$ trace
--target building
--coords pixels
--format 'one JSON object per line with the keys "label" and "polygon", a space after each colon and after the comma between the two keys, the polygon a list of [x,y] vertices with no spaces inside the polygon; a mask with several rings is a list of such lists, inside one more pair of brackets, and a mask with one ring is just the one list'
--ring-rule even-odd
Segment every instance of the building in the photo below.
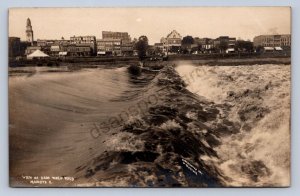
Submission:
{"label": "building", "polygon": [[28,55],[32,53],[37,50],[42,50],[40,46],[28,46],[25,51],[25,55]]}
{"label": "building", "polygon": [[48,53],[52,56],[58,56],[60,51],[60,45],[51,45],[50,48],[50,52]]}
{"label": "building", "polygon": [[31,21],[28,17],[26,27],[26,40],[29,44],[30,42],[32,47],[34,45],[33,41],[34,42],[33,30],[32,29]]}
{"label": "building", "polygon": [[[90,44],[67,44],[60,46],[60,51],[58,53],[58,56],[74,56],[78,57],[91,56],[93,52],[91,46],[90,48]],[[56,52],[57,54],[57,51],[55,51]],[[62,54],[64,55],[61,55]]]}
{"label": "building", "polygon": [[201,46],[201,51],[204,53],[211,53],[213,51],[214,47],[214,40],[210,38],[199,38],[199,40],[197,39],[195,39],[196,43],[198,43],[199,46]]}
{"label": "building", "polygon": [[51,55],[51,46],[54,45],[54,41],[52,40],[42,40],[38,39],[36,42],[36,46],[40,47],[40,50],[49,55]]}
{"label": "building", "polygon": [[42,39],[44,40],[38,39],[37,42],[37,46],[46,47],[51,47],[53,45],[59,45],[63,44],[70,43],[70,42],[71,41],[62,39],[60,40],[48,40]]}
{"label": "building", "polygon": [[181,44],[182,36],[175,30],[172,31],[172,32],[168,34],[166,38],[162,38],[163,42],[162,43],[166,44],[164,45],[173,46],[181,46]]}
{"label": "building", "polygon": [[227,36],[221,36],[217,38],[214,41],[214,47],[218,47],[221,43],[225,43],[228,47],[229,48],[231,48],[235,46],[236,42],[236,38]]}
{"label": "building", "polygon": [[102,39],[98,39],[97,42],[97,55],[107,55],[122,56],[126,56],[133,55],[133,48],[134,44],[131,42],[131,38],[129,34],[126,32],[118,32],[106,31],[102,31]]}
{"label": "building", "polygon": [[45,40],[37,39],[37,46],[44,47],[50,46],[49,47],[55,42],[52,40]]}
{"label": "building", "polygon": [[97,40],[97,55],[121,55],[121,46],[122,40],[120,39],[114,39],[108,38],[106,39],[101,39]]}
{"label": "building", "polygon": [[181,49],[181,45],[182,37],[176,30],[174,30],[165,37],[167,38],[161,38],[161,44],[162,42],[164,47],[163,51],[166,53],[172,54],[173,53],[179,53]]}
{"label": "building", "polygon": [[39,50],[36,50],[32,53],[27,55],[27,59],[42,59],[49,58],[49,55],[48,55],[43,52]]}
{"label": "building", "polygon": [[253,41],[254,47],[262,46],[263,47],[282,47],[286,48],[286,47],[290,48],[291,46],[291,34],[283,34],[281,35],[261,35],[254,37]]}
{"label": "building", "polygon": [[121,52],[123,56],[131,56],[133,55],[134,45],[132,42],[124,43],[122,41],[121,46]]}
{"label": "building", "polygon": [[236,38],[227,36],[222,36],[218,37],[219,38],[214,39],[213,44],[215,46],[213,46],[216,50],[218,52],[222,53],[226,52],[226,53],[230,52],[231,53],[235,52]]}
{"label": "building", "polygon": [[185,47],[182,47],[183,53],[188,52],[186,53],[192,54],[190,53],[194,54],[198,54],[199,52],[199,45],[195,43],[193,44],[187,44],[183,46]]}
{"label": "building", "polygon": [[[36,45],[40,47],[42,51],[51,56],[57,56],[60,51],[62,46],[62,45],[66,45],[70,44],[70,41],[63,38],[59,40],[53,40],[39,39],[36,41]],[[59,51],[57,51],[58,49]]]}
{"label": "building", "polygon": [[21,42],[19,37],[9,37],[8,43],[9,45],[8,44],[9,50],[9,57],[16,57],[21,55]]}
{"label": "building", "polygon": [[106,31],[102,31],[102,39],[121,39],[123,43],[129,43],[131,42],[131,38],[129,34],[127,33],[129,32],[118,32]]}
{"label": "building", "polygon": [[78,45],[80,47],[87,47],[85,46],[89,45],[91,49],[91,55],[92,55],[96,54],[97,48],[96,37],[94,36],[74,36],[70,38],[70,44],[74,45]]}
{"label": "building", "polygon": [[12,58],[20,56],[24,56],[26,51],[27,47],[30,47],[31,43],[29,43],[26,41],[21,41],[20,38],[16,37],[9,37],[8,44],[8,49],[9,57]]}
{"label": "building", "polygon": [[70,43],[73,44],[95,44],[96,40],[96,37],[94,36],[74,36],[70,38]]}

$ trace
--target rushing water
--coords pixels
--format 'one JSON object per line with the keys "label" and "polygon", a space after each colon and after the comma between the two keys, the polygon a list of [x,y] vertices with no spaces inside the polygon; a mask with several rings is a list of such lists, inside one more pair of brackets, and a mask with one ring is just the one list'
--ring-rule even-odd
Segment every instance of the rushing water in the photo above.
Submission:
{"label": "rushing water", "polygon": [[74,72],[53,73],[37,72],[33,75],[15,76],[9,78],[10,124],[10,174],[12,185],[29,186],[28,182],[22,180],[21,176],[72,176],[76,180],[72,182],[61,182],[52,186],[123,186],[178,187],[261,186],[265,185],[278,186],[285,186],[289,184],[289,99],[290,73],[289,66],[275,65],[220,67],[181,65],[175,68],[168,66],[158,70],[145,70],[141,76],[133,76],[128,73],[126,68],[102,69],[87,69]]}
{"label": "rushing water", "polygon": [[208,66],[196,67],[188,65],[179,66],[177,70],[188,84],[188,89],[193,92],[217,103],[230,105],[228,112],[228,119],[241,125],[239,133],[234,134],[221,138],[222,144],[215,148],[219,156],[217,159],[208,157],[202,157],[202,158],[218,167],[226,177],[224,182],[229,186],[289,186],[290,180],[290,65],[271,65],[231,66]]}

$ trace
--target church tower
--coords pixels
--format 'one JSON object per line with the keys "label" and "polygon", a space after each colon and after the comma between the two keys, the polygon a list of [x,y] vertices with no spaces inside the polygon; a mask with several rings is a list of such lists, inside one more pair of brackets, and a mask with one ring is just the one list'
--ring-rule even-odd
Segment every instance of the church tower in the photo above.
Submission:
{"label": "church tower", "polygon": [[27,42],[31,43],[32,47],[33,45],[33,38],[34,40],[33,36],[33,32],[30,19],[28,17],[27,21],[26,30],[26,38]]}

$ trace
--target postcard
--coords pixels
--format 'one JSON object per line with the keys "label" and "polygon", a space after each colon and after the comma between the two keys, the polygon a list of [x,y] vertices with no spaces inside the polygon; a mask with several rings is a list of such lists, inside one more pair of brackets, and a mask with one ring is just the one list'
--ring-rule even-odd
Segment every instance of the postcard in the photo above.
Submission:
{"label": "postcard", "polygon": [[113,8],[13,8],[9,9],[9,167],[10,187],[16,187],[232,187],[290,187],[290,179],[291,45],[291,7],[117,7]]}

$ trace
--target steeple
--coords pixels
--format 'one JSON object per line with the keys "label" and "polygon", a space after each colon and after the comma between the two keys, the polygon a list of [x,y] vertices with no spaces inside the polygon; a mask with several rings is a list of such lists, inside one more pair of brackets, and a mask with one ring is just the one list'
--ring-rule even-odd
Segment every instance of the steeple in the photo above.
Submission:
{"label": "steeple", "polygon": [[27,18],[27,26],[31,26],[31,22],[29,18]]}
{"label": "steeple", "polygon": [[33,36],[33,32],[31,24],[31,21],[28,17],[26,25],[26,38],[27,42],[31,43],[32,47],[33,45],[33,40],[34,40]]}

